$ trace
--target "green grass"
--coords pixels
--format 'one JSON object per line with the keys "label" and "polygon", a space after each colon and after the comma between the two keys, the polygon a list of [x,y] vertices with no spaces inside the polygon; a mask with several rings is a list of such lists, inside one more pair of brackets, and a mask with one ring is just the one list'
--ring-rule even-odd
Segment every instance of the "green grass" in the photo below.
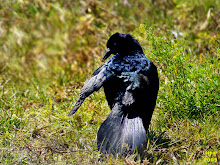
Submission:
{"label": "green grass", "polygon": [[[219,108],[220,104],[219,100],[220,86],[219,78],[220,30],[219,10],[220,5],[218,0],[190,1],[133,1],[118,1],[114,2],[106,1],[66,1],[62,0],[56,1],[22,1],[5,1],[0,4],[0,150],[0,164],[7,164],[133,164],[196,164],[219,163],[220,157],[220,140],[219,129],[220,121]],[[160,88],[157,102],[150,128],[147,135],[149,140],[147,145],[146,152],[142,155],[132,155],[125,158],[119,155],[116,159],[110,155],[100,155],[96,147],[96,135],[99,127],[110,112],[102,90],[90,96],[74,116],[68,117],[67,115],[76,100],[80,90],[86,80],[90,78],[92,73],[102,64],[101,59],[105,51],[105,44],[110,35],[118,31],[122,33],[131,33],[136,37],[143,47],[147,57],[154,62],[158,69],[160,81]]]}

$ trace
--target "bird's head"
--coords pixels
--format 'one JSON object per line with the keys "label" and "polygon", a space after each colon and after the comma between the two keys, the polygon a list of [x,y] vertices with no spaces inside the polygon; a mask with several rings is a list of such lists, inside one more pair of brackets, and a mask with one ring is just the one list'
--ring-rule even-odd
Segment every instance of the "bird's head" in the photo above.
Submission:
{"label": "bird's head", "polygon": [[139,43],[133,36],[129,34],[124,34],[116,33],[112,35],[107,42],[107,50],[103,58],[103,61],[107,59],[111,54],[115,54],[119,53],[119,55],[124,56],[128,55],[128,52],[133,51],[139,51],[143,52],[142,48]]}

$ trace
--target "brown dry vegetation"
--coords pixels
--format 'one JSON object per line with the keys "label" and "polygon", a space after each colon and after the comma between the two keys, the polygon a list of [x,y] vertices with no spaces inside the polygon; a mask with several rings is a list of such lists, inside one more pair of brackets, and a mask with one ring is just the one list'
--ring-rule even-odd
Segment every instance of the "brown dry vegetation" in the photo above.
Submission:
{"label": "brown dry vegetation", "polygon": [[[83,0],[79,1],[67,0],[41,0],[29,1],[23,0],[17,1],[0,1],[0,136],[0,164],[205,164],[209,163],[218,164],[220,159],[219,110],[219,88],[220,18],[220,2],[216,0],[192,1],[162,0],[139,0],[97,1]],[[116,32],[130,33],[136,37],[144,48],[146,56],[155,63],[158,68],[160,80],[160,89],[156,107],[147,137],[149,139],[145,153],[141,155],[131,155],[127,157],[119,155],[116,159],[110,155],[100,155],[96,147],[96,139],[97,130],[108,114],[109,110],[102,90],[90,96],[76,114],[72,118],[67,115],[76,99],[83,84],[102,63],[101,59],[106,49],[105,44],[110,35]]]}

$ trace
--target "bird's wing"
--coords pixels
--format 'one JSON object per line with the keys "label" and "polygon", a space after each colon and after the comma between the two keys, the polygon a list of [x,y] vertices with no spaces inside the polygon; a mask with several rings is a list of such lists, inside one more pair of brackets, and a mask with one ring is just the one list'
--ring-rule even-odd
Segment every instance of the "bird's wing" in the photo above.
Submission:
{"label": "bird's wing", "polygon": [[144,83],[145,86],[149,83],[148,78],[147,76],[141,73],[136,73],[130,74],[132,73],[126,74],[125,72],[124,77],[128,76],[127,77],[124,81],[129,81],[130,83],[130,84],[126,89],[126,90],[122,99],[122,104],[127,106],[133,104],[135,101],[134,93],[135,89],[141,89]]}
{"label": "bird's wing", "polygon": [[92,78],[88,81],[86,83],[83,87],[80,92],[79,97],[76,102],[72,109],[68,115],[70,116],[74,114],[78,109],[87,97],[95,91],[97,91],[102,87],[104,82],[112,76],[110,72],[107,71],[105,65],[103,65],[95,71]]}
{"label": "bird's wing", "polygon": [[100,73],[100,71],[102,71],[105,67],[106,69],[107,64],[106,63],[104,64],[97,69],[96,70],[92,75],[93,76],[94,76]]}

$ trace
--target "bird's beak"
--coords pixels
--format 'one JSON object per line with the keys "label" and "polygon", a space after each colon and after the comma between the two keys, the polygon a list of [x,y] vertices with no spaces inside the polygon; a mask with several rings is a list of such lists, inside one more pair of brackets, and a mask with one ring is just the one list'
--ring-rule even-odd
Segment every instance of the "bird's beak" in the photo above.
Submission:
{"label": "bird's beak", "polygon": [[111,54],[115,54],[108,48],[104,56],[103,57],[102,61],[105,61]]}

